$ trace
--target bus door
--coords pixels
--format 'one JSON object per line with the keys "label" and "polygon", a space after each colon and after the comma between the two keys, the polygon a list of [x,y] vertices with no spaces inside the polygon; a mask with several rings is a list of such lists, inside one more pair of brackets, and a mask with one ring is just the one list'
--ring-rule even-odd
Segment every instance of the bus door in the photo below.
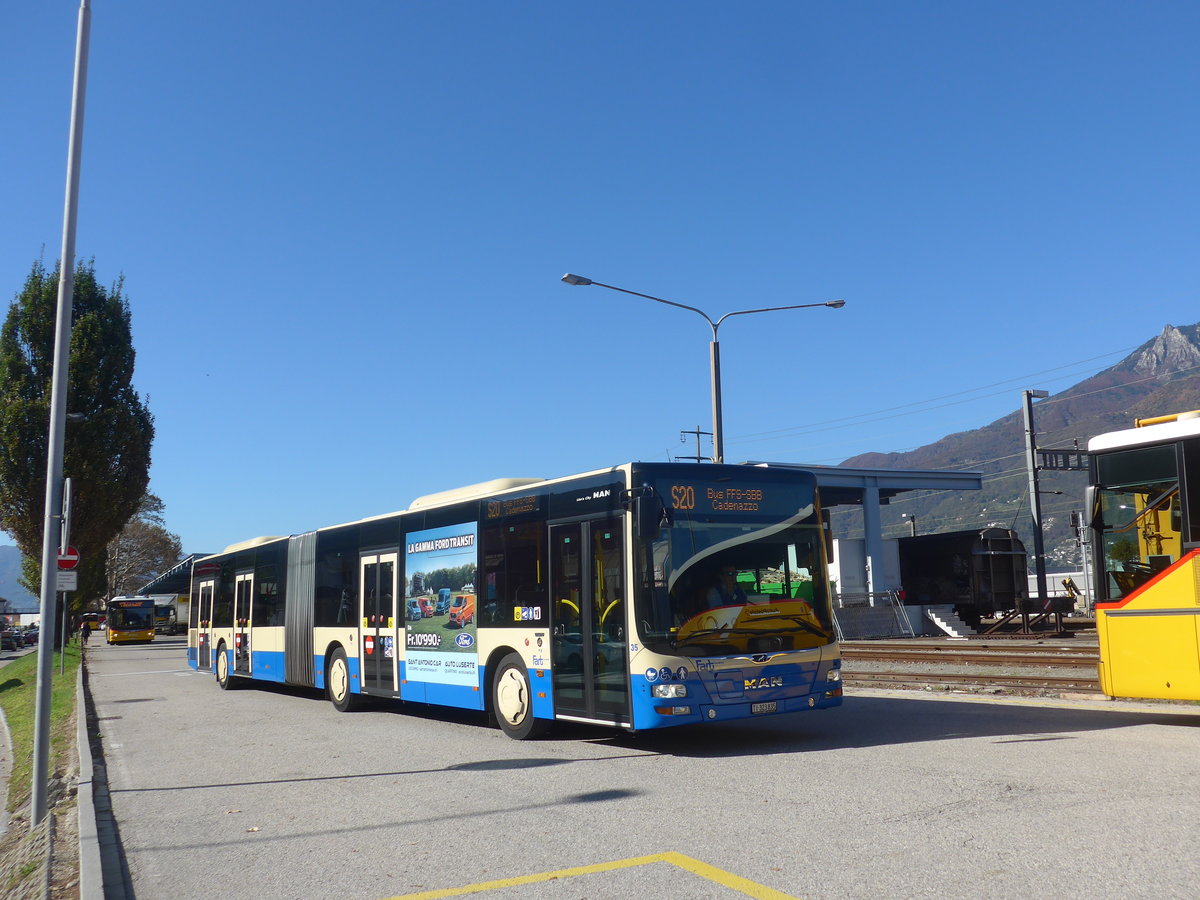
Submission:
{"label": "bus door", "polygon": [[234,674],[243,675],[251,675],[251,625],[254,576],[253,571],[237,574],[235,583],[234,634]]}
{"label": "bus door", "polygon": [[396,647],[398,551],[362,555],[360,559],[362,640],[361,645],[361,683],[363,688],[391,692],[396,690]]}
{"label": "bus door", "polygon": [[624,601],[625,579],[623,527],[621,518],[604,518],[550,527],[552,608],[552,668],[556,715],[615,723],[629,723],[628,655],[625,628],[626,605]]}
{"label": "bus door", "polygon": [[197,665],[200,670],[207,670],[212,668],[212,652],[211,648],[212,632],[212,609],[215,586],[215,580],[207,580],[200,583],[199,588],[197,619],[198,634],[197,639]]}

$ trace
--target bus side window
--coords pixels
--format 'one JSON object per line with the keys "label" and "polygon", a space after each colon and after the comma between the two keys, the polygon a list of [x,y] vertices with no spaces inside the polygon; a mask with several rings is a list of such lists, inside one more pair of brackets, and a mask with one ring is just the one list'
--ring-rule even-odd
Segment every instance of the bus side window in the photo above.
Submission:
{"label": "bus side window", "polygon": [[542,522],[532,521],[523,523],[498,525],[487,529],[484,534],[483,548],[485,592],[481,617],[486,624],[497,626],[519,626],[548,621],[547,586],[545,582],[545,526]]}

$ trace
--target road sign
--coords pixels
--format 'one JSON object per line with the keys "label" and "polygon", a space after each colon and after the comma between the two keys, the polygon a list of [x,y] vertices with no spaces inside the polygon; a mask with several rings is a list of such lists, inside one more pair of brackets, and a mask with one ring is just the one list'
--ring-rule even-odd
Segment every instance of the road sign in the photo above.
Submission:
{"label": "road sign", "polygon": [[79,552],[75,547],[69,546],[61,551],[58,556],[58,568],[64,570],[73,570],[78,566],[80,559]]}
{"label": "road sign", "polygon": [[78,576],[78,572],[71,570],[64,570],[60,569],[57,573],[56,591],[60,592],[77,590]]}

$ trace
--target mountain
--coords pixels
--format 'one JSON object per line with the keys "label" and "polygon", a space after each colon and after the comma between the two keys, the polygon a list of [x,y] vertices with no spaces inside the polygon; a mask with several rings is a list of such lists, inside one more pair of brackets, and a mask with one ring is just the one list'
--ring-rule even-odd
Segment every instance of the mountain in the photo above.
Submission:
{"label": "mountain", "polygon": [[[884,535],[889,538],[910,533],[902,512],[915,516],[919,533],[930,533],[996,525],[1015,529],[1032,553],[1023,414],[1019,409],[980,429],[953,434],[928,445],[903,453],[865,453],[846,460],[841,465],[901,469],[953,469],[983,472],[983,491],[901,495],[883,510]],[[1089,438],[1100,433],[1133,427],[1133,419],[1200,409],[1200,324],[1178,327],[1170,325],[1117,364],[1048,399],[1034,402],[1033,420],[1040,449],[1084,449]],[[1078,570],[1080,557],[1068,513],[1082,509],[1086,473],[1043,471],[1039,474],[1047,566],[1050,571]],[[853,535],[858,520],[834,510],[835,533]]]}
{"label": "mountain", "polygon": [[21,572],[21,553],[16,546],[0,546],[0,597],[9,600],[8,611],[13,613],[20,612],[37,612],[40,604],[39,599],[24,589],[18,582]]}

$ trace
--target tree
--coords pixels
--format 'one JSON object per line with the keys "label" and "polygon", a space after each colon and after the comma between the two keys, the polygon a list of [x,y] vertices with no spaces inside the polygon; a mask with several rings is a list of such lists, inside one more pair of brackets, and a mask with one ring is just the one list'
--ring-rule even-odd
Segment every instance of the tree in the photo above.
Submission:
{"label": "tree", "polygon": [[[105,592],[105,549],[137,511],[147,488],[154,430],[153,417],[132,386],[135,354],[132,344],[129,306],[122,293],[123,278],[107,290],[96,281],[94,261],[79,264],[74,273],[73,324],[69,362],[68,409],[78,420],[67,423],[63,474],[72,478],[71,543],[81,550],[76,606]],[[16,295],[0,332],[0,527],[11,535],[24,555],[24,585],[39,593],[55,324],[60,266],[48,273],[41,262],[35,262],[21,292]]]}
{"label": "tree", "polygon": [[182,558],[182,547],[179,537],[167,530],[162,514],[164,507],[162,500],[152,493],[147,492],[137,513],[107,547],[106,573],[108,580],[107,598],[134,593],[150,581],[177,563]]}

